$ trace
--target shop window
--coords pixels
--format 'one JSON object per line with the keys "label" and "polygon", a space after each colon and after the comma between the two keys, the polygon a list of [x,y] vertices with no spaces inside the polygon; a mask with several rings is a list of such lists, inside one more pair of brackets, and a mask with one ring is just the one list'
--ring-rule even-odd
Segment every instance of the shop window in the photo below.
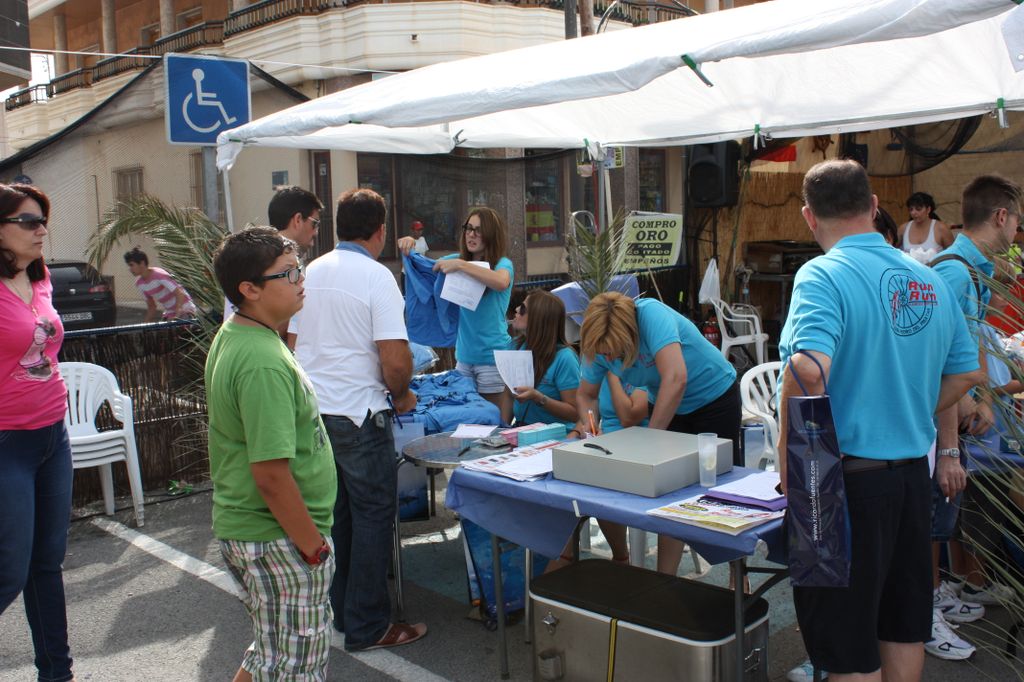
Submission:
{"label": "shop window", "polygon": [[563,237],[563,199],[564,155],[544,157],[545,150],[526,150],[525,171],[525,214],[526,236],[528,245],[549,245],[562,242]]}
{"label": "shop window", "polygon": [[397,258],[395,243],[400,234],[396,235],[395,231],[394,170],[394,157],[389,155],[369,154],[357,154],[357,178],[359,188],[372,189],[384,198],[387,209],[386,225],[387,241],[381,255],[382,260]]}
{"label": "shop window", "polygon": [[640,148],[639,153],[639,207],[641,211],[662,212],[667,211],[666,180],[667,173],[666,164],[666,152],[662,149],[652,149]]}

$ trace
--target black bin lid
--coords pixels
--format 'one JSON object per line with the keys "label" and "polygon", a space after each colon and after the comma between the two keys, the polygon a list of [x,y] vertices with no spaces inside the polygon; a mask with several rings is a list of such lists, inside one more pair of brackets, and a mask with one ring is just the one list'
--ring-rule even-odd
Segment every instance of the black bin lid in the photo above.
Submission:
{"label": "black bin lid", "polygon": [[[719,641],[734,635],[734,593],[728,589],[600,559],[580,561],[532,580],[529,591],[534,595],[606,616],[695,641]],[[745,611],[745,627],[763,618],[768,613],[768,602],[760,597]]]}

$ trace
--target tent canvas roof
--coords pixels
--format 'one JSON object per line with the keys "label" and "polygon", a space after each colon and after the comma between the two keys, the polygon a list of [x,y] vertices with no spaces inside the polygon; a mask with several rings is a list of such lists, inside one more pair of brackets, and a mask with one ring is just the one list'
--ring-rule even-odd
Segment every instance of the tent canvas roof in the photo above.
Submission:
{"label": "tent canvas roof", "polygon": [[[643,145],[687,144],[748,136],[758,131],[783,138],[823,132],[846,132],[961,117],[993,110],[1000,98],[1008,108],[1024,109],[1024,57],[1024,10],[1008,0],[827,0],[777,0],[768,3],[584,38],[440,64],[369,83],[286,109],[220,135],[217,165],[226,169],[245,145],[430,153],[450,151],[455,145],[474,147],[582,147],[589,143]],[[685,54],[715,86],[709,88],[681,61]]]}

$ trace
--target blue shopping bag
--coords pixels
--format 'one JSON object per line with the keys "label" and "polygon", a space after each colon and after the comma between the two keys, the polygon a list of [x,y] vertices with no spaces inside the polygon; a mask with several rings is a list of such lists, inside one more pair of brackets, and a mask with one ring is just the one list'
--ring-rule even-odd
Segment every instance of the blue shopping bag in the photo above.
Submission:
{"label": "blue shopping bag", "polygon": [[847,587],[849,582],[851,543],[850,525],[840,453],[824,371],[819,362],[809,352],[797,351],[810,357],[821,371],[825,390],[823,395],[809,396],[789,362],[789,370],[805,395],[787,398],[788,418],[786,452],[787,474],[787,546],[791,581],[793,585],[808,587]]}

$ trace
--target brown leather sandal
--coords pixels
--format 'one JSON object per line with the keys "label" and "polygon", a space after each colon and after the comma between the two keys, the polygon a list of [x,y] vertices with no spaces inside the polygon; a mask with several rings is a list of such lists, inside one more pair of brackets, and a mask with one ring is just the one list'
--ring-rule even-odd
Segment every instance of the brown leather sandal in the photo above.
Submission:
{"label": "brown leather sandal", "polygon": [[393,647],[411,643],[421,639],[427,633],[427,626],[423,623],[410,624],[404,623],[392,623],[382,637],[374,644],[364,648],[363,650],[369,650]]}

